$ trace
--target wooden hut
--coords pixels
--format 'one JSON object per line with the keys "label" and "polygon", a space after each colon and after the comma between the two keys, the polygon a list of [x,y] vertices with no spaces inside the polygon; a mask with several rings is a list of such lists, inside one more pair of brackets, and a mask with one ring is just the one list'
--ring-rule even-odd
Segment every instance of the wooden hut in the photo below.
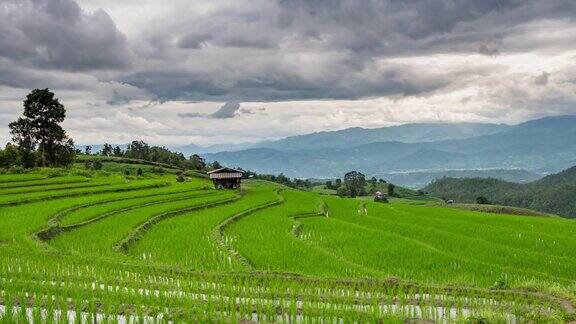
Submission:
{"label": "wooden hut", "polygon": [[241,179],[243,175],[243,172],[239,170],[224,167],[222,168],[210,171],[208,173],[213,182],[216,189],[236,189],[240,188],[241,184]]}

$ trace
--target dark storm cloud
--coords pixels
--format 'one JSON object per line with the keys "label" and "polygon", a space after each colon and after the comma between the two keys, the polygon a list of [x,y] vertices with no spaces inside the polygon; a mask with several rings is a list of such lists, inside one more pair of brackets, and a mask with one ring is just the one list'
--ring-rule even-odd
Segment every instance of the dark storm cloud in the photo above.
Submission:
{"label": "dark storm cloud", "polygon": [[[525,24],[546,19],[573,21],[576,11],[574,0],[298,0],[240,0],[218,2],[208,10],[195,10],[194,3],[189,1],[171,2],[175,6],[169,15],[149,22],[128,40],[104,10],[85,11],[73,0],[4,0],[0,5],[0,59],[0,63],[35,70],[61,70],[85,73],[104,82],[115,82],[132,86],[129,95],[110,90],[109,104],[125,104],[133,98],[132,91],[143,90],[154,100],[229,101],[260,101],[353,99],[389,96],[399,97],[424,96],[454,87],[462,71],[424,69],[389,59],[456,53],[494,55],[552,48],[556,50],[573,46],[569,34],[562,41],[532,36],[538,30]],[[23,88],[41,86],[43,78],[52,83],[61,83],[39,72],[25,77],[17,77],[18,71],[12,70],[14,81],[0,74],[0,83]],[[470,68],[469,74],[481,73]]]}
{"label": "dark storm cloud", "polygon": [[372,65],[367,65],[360,70],[352,69],[343,64],[339,66],[329,67],[330,71],[321,77],[305,78],[287,68],[277,67],[271,67],[249,72],[252,77],[240,77],[234,80],[227,76],[227,82],[220,81],[217,75],[209,75],[202,73],[179,71],[169,71],[138,73],[124,80],[127,83],[142,89],[147,89],[157,95],[160,100],[225,101],[233,100],[252,101],[280,101],[284,100],[333,99],[355,99],[383,95],[405,96],[420,95],[434,91],[450,84],[456,76],[451,73],[443,72],[439,73],[431,72],[423,74],[416,69],[409,66],[400,65],[390,66],[376,72],[376,68]]}
{"label": "dark storm cloud", "polygon": [[[410,66],[379,62],[388,58],[449,53],[477,53],[492,56],[505,52],[528,51],[539,47],[544,40],[527,38],[512,44],[503,44],[503,39],[515,33],[528,33],[517,26],[542,19],[559,19],[576,15],[576,4],[570,0],[540,1],[530,0],[305,0],[281,0],[277,1],[237,1],[213,10],[208,15],[184,11],[160,29],[157,25],[146,37],[154,51],[148,50],[147,54],[156,59],[170,60],[171,68],[147,69],[122,76],[121,80],[149,91],[162,100],[219,100],[268,101],[322,99],[352,99],[382,96],[404,96],[425,95],[450,85],[455,79],[450,70],[443,73],[416,70]],[[209,69],[196,62],[208,62]]]}
{"label": "dark storm cloud", "polygon": [[44,69],[57,69],[73,71],[103,69],[117,69],[127,67],[130,62],[130,53],[126,39],[117,29],[114,23],[105,11],[99,10],[89,14],[82,11],[78,4],[72,0],[4,0],[0,7],[0,57],[8,58],[20,65],[24,65]]}
{"label": "dark storm cloud", "polygon": [[196,118],[205,117],[206,115],[198,113],[194,113],[195,112],[191,113],[182,113],[178,114],[179,117],[184,118]]}
{"label": "dark storm cloud", "polygon": [[202,114],[194,112],[190,113],[183,113],[179,114],[179,117],[188,118],[199,118],[201,117],[217,119],[226,119],[233,118],[240,114],[251,114],[252,112],[248,110],[241,110],[240,102],[232,101],[227,102],[215,112],[210,114]]}
{"label": "dark storm cloud", "polygon": [[240,103],[239,103],[235,101],[229,101],[224,104],[221,108],[209,116],[213,118],[220,119],[233,118],[236,114],[237,112],[240,108]]}
{"label": "dark storm cloud", "polygon": [[478,52],[483,55],[492,56],[497,55],[499,54],[499,50],[495,48],[491,48],[487,46],[489,45],[483,44],[479,47],[479,48]]}
{"label": "dark storm cloud", "polygon": [[546,72],[542,72],[542,74],[541,74],[535,78],[534,83],[537,85],[544,86],[548,84],[550,73]]}

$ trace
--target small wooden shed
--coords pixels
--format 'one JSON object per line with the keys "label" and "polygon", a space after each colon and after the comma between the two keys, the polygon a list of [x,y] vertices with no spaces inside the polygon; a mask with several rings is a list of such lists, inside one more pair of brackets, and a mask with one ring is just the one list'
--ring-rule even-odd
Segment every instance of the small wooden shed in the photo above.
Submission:
{"label": "small wooden shed", "polygon": [[236,189],[240,188],[241,184],[241,179],[243,175],[243,171],[225,167],[219,169],[213,170],[208,172],[208,174],[212,180],[216,189]]}

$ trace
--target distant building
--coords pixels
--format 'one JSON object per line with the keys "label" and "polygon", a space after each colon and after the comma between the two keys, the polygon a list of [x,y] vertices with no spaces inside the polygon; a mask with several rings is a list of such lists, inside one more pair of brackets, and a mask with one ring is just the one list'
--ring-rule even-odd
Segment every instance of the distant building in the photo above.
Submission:
{"label": "distant building", "polygon": [[212,180],[216,189],[236,189],[240,188],[241,184],[241,179],[243,175],[243,172],[239,170],[224,167],[224,168],[217,169],[212,171],[209,171],[208,174]]}
{"label": "distant building", "polygon": [[387,195],[384,193],[380,191],[376,191],[374,194],[374,201],[377,202],[387,202]]}

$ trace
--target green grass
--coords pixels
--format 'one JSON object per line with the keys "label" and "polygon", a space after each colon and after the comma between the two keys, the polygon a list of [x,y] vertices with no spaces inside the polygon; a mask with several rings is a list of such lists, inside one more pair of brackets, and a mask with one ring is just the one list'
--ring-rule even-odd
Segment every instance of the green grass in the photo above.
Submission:
{"label": "green grass", "polygon": [[[221,251],[212,239],[213,228],[231,216],[276,200],[277,198],[274,192],[275,185],[255,183],[247,186],[246,192],[241,199],[232,203],[208,209],[187,213],[160,223],[154,227],[150,231],[135,247],[130,250],[131,255],[151,263],[177,265],[199,270],[236,270],[241,268],[234,258]],[[172,249],[173,246],[183,247],[180,249]]]}
{"label": "green grass", "polygon": [[129,180],[119,176],[101,178],[91,182],[86,186],[82,186],[79,188],[73,188],[67,189],[63,187],[47,191],[32,191],[28,193],[23,192],[19,193],[0,196],[0,206],[7,206],[30,203],[45,200],[50,200],[69,197],[75,197],[110,192],[129,191],[141,188],[156,187],[163,187],[169,184],[168,179],[164,180],[160,178],[148,179],[131,179]]}
{"label": "green grass", "polygon": [[87,177],[79,176],[62,176],[64,177],[48,178],[43,178],[39,179],[33,178],[31,180],[21,181],[14,181],[10,182],[2,183],[0,190],[16,188],[29,188],[38,186],[43,185],[41,186],[47,185],[64,184],[82,182],[88,181]]}
{"label": "green grass", "polygon": [[201,191],[198,187],[187,185],[188,186],[178,185],[172,185],[165,188],[160,188],[146,193],[142,193],[135,197],[124,196],[120,199],[116,201],[105,201],[101,203],[84,207],[71,212],[64,216],[60,222],[62,226],[72,225],[93,219],[104,214],[116,212],[140,207],[144,205],[166,202],[171,202],[189,198],[199,195],[206,195],[207,191]]}
{"label": "green grass", "polygon": [[337,193],[337,191],[332,189],[327,189],[325,185],[319,185],[311,188],[310,191],[316,193],[326,195],[336,195]]}
{"label": "green grass", "polygon": [[45,178],[45,175],[44,175],[37,173],[25,173],[23,174],[0,174],[0,183],[4,184],[8,184],[22,182],[40,180]]}
{"label": "green grass", "polygon": [[[392,199],[390,204],[375,203],[367,199],[347,199],[291,189],[263,181],[245,181],[242,192],[213,189],[209,179],[196,178],[179,184],[171,173],[163,176],[151,173],[140,179],[128,178],[113,172],[127,167],[123,161],[105,161],[113,164],[105,172],[53,171],[45,169],[19,175],[0,175],[0,219],[0,304],[31,307],[37,319],[63,309],[131,318],[133,322],[148,319],[196,322],[236,322],[256,320],[262,322],[401,322],[416,318],[442,322],[466,322],[474,318],[492,322],[567,322],[576,318],[568,306],[576,302],[576,223],[562,218],[499,214],[449,208],[413,198]],[[0,320],[11,322],[25,319],[21,313],[0,314]],[[129,166],[142,167],[132,160]]]}
{"label": "green grass", "polygon": [[[103,162],[101,171],[112,172],[119,172],[123,173],[127,171],[134,176],[139,168],[145,173],[148,172],[157,172],[159,167],[154,165],[142,165],[130,163]],[[170,173],[175,174],[179,170],[175,168],[163,167],[164,173]],[[84,163],[75,163],[73,168],[81,169],[85,169]]]}
{"label": "green grass", "polygon": [[467,220],[463,222],[461,213],[443,209],[439,210],[427,207],[403,205],[368,204],[366,211],[358,209],[358,205],[346,200],[331,199],[328,203],[331,212],[329,218],[316,218],[303,220],[306,230],[303,234],[314,244],[361,266],[380,271],[386,276],[415,279],[420,282],[450,284],[472,284],[489,287],[502,277],[517,284],[535,280],[570,282],[576,279],[575,265],[570,252],[558,252],[558,246],[569,246],[576,243],[573,239],[556,236],[545,236],[532,233],[513,233],[501,227],[487,225],[491,221],[486,219],[482,228]]}
{"label": "green grass", "polygon": [[132,229],[154,216],[160,214],[203,205],[209,203],[230,198],[230,194],[215,194],[209,197],[202,196],[196,197],[197,194],[190,194],[190,198],[171,202],[165,202],[133,209],[108,217],[99,220],[69,232],[65,232],[50,241],[50,245],[58,249],[66,252],[105,256],[114,253],[113,246],[131,233]]}

